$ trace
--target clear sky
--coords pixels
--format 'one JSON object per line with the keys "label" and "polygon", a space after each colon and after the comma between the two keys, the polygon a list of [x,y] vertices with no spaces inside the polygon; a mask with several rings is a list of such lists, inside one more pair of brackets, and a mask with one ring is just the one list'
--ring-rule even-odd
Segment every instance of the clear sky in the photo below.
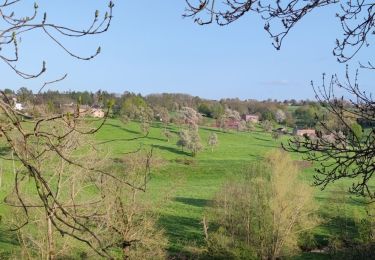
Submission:
{"label": "clear sky", "polygon": [[[47,61],[47,72],[41,79],[24,81],[13,73],[4,64],[0,64],[1,87],[17,89],[23,85],[36,91],[42,83],[68,73],[68,79],[50,88],[61,90],[83,90],[96,91],[100,89],[118,93],[129,91],[145,94],[165,92],[180,92],[215,99],[227,97],[238,97],[242,99],[291,99],[314,98],[310,83],[311,79],[320,84],[322,72],[343,74],[346,65],[338,64],[332,54],[335,40],[340,35],[339,24],[334,16],[335,9],[321,9],[321,12],[312,13],[295,28],[286,39],[280,52],[272,47],[270,38],[263,28],[263,23],[257,15],[251,14],[225,28],[214,25],[202,26],[195,25],[192,20],[182,18],[185,6],[185,0],[166,0],[162,1],[148,0],[138,1],[118,0],[115,4],[113,24],[108,33],[98,36],[81,39],[67,39],[63,42],[77,53],[88,54],[94,53],[99,44],[102,48],[102,52],[95,60],[88,62],[76,60],[68,56],[45,36],[41,33],[31,33],[23,36],[21,43],[21,61],[17,67],[35,72],[43,60]],[[84,28],[91,20],[96,9],[104,10],[108,1],[76,0],[55,1],[39,0],[40,11],[48,11],[49,22],[57,22]],[[360,71],[360,81],[363,89],[368,91],[375,90],[370,71]],[[363,50],[350,64],[352,72],[357,68],[359,59],[367,61],[371,48]],[[27,10],[32,10],[33,1],[24,1],[17,10],[20,14],[27,15]]]}

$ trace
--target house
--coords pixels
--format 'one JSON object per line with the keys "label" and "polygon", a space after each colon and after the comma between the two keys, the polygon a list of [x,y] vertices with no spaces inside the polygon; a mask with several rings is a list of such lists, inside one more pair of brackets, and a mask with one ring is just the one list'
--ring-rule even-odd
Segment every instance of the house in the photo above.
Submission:
{"label": "house", "polygon": [[[60,105],[60,108],[63,114],[64,113],[77,114],[77,111],[79,115],[79,116],[83,116],[90,115],[91,111],[91,110],[90,106],[86,105],[81,105],[77,106],[76,104],[72,103],[66,103],[68,104],[64,104]],[[78,108],[78,111],[77,110]]]}
{"label": "house", "polygon": [[103,109],[99,108],[92,108],[91,111],[91,116],[95,118],[104,118],[105,116],[105,111],[104,113]]}
{"label": "house", "polygon": [[16,102],[14,105],[15,110],[20,111],[22,111],[24,109],[23,104]]}
{"label": "house", "polygon": [[242,115],[242,119],[247,122],[258,123],[259,121],[259,117],[258,115],[250,114],[244,114],[246,115]]}
{"label": "house", "polygon": [[11,100],[13,101],[12,103],[14,107],[15,110],[20,111],[24,110],[24,107],[22,103],[17,102],[17,98],[16,97],[12,97]]}
{"label": "house", "polygon": [[294,129],[293,134],[297,136],[302,136],[315,137],[316,135],[316,130],[314,129]]}

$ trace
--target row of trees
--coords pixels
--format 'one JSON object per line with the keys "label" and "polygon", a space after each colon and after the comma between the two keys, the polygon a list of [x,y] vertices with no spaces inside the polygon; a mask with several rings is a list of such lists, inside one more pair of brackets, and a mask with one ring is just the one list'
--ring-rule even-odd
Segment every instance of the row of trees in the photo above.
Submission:
{"label": "row of trees", "polygon": [[196,110],[203,115],[210,118],[219,119],[224,115],[227,109],[237,111],[241,114],[257,114],[262,120],[270,120],[278,122],[284,122],[291,126],[297,121],[301,120],[304,124],[311,125],[315,124],[314,118],[314,114],[319,111],[319,105],[313,102],[307,102],[309,105],[303,105],[299,110],[294,113],[290,112],[288,108],[293,103],[284,103],[270,100],[265,101],[231,99],[223,99],[219,101],[207,100],[185,94],[154,94],[143,97],[139,94],[127,92],[120,95],[100,90],[94,93],[86,91],[81,92],[77,91],[70,91],[62,92],[50,90],[36,94],[24,87],[15,92],[6,88],[5,93],[10,97],[12,96],[17,97],[18,101],[27,104],[34,104],[38,105],[45,104],[49,104],[50,108],[54,112],[59,110],[63,104],[77,103],[90,106],[94,105],[105,106],[109,101],[113,103],[113,114],[119,116],[125,116],[132,118],[141,107],[162,107],[171,112],[178,111],[184,107],[190,107]]}

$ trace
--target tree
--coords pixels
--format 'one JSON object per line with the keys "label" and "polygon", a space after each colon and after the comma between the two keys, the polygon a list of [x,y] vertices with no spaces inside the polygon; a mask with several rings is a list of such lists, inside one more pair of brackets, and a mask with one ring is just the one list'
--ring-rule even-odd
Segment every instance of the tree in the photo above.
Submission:
{"label": "tree", "polygon": [[241,117],[238,111],[227,108],[226,108],[223,115],[218,119],[220,127],[224,130],[225,130],[231,125],[236,125],[237,127],[241,120]]}
{"label": "tree", "polygon": [[215,103],[212,108],[212,117],[216,119],[219,119],[224,113],[224,109],[223,105],[219,103]]}
{"label": "tree", "polygon": [[165,127],[162,131],[162,133],[167,139],[167,141],[168,143],[173,136],[173,133],[167,129]]}
{"label": "tree", "polygon": [[33,92],[25,87],[21,87],[17,92],[17,97],[20,102],[32,102],[33,96]]}
{"label": "tree", "polygon": [[140,129],[142,133],[146,136],[149,134],[150,128],[150,124],[151,124],[154,117],[153,111],[151,108],[147,107],[140,107],[138,113],[139,113],[138,116],[140,123]]}
{"label": "tree", "polygon": [[201,120],[201,115],[195,110],[193,108],[187,107],[182,107],[180,111],[179,112],[179,116],[182,123],[187,125],[190,128],[196,128],[198,125],[200,118]]}
{"label": "tree", "polygon": [[[8,206],[13,207],[18,211],[17,216],[21,221],[14,223],[13,230],[22,231],[29,227],[33,223],[34,210],[41,210],[40,218],[46,219],[46,227],[48,242],[48,259],[54,259],[56,255],[53,236],[64,236],[83,243],[100,256],[108,258],[114,258],[103,242],[106,235],[100,232],[97,219],[103,216],[103,194],[100,186],[102,179],[110,179],[122,185],[144,191],[143,184],[137,188],[125,180],[120,179],[113,173],[96,166],[94,157],[80,158],[80,151],[97,151],[89,141],[78,141],[80,137],[89,136],[95,133],[103,126],[106,121],[110,106],[107,107],[106,116],[98,125],[86,125],[84,120],[81,120],[80,103],[76,107],[73,113],[55,114],[42,117],[35,117],[24,124],[18,112],[14,110],[6,93],[0,90],[2,96],[0,100],[1,120],[1,137],[3,145],[11,150],[12,158],[5,159],[16,160],[21,169],[15,172],[14,181],[14,188],[6,202]],[[0,5],[0,18],[3,22],[1,26],[0,41],[0,58],[13,72],[25,79],[31,79],[36,78],[46,72],[46,62],[42,63],[39,71],[30,73],[20,70],[18,64],[22,46],[20,39],[31,31],[43,34],[69,55],[76,59],[91,60],[100,53],[100,47],[91,55],[87,57],[78,55],[63,44],[66,40],[104,33],[109,29],[112,19],[113,3],[109,2],[108,11],[101,15],[99,11],[95,11],[91,22],[87,28],[81,29],[72,28],[62,25],[51,23],[47,14],[39,16],[39,6],[36,2],[30,15],[21,17],[17,16],[18,5],[27,2],[22,0],[2,1]],[[66,78],[64,77],[42,84],[39,92],[45,87]],[[84,196],[76,195],[81,192],[87,195],[88,189],[93,193],[89,200]]]}
{"label": "tree", "polygon": [[284,122],[286,120],[286,116],[285,112],[280,109],[278,109],[275,114],[275,116],[276,122],[280,123],[280,124]]}
{"label": "tree", "polygon": [[273,131],[272,133],[272,137],[275,141],[279,139],[281,137],[281,133],[278,131]]}
{"label": "tree", "polygon": [[[358,50],[365,46],[373,31],[374,27],[374,11],[375,4],[371,1],[349,1],[342,3],[336,0],[312,0],[304,1],[296,0],[282,1],[252,0],[239,1],[233,0],[225,0],[224,4],[214,0],[199,1],[197,5],[191,0],[186,0],[187,6],[184,16],[194,18],[194,22],[200,25],[206,25],[215,22],[220,25],[227,25],[236,21],[248,13],[256,13],[261,14],[261,18],[265,20],[264,28],[272,38],[274,47],[278,50],[280,49],[284,39],[293,28],[297,24],[309,13],[320,8],[334,6],[338,9],[336,15],[343,31],[343,39],[336,39],[336,44],[333,53],[337,58],[339,62],[345,62],[354,57]],[[374,68],[369,62],[368,68]]]}
{"label": "tree", "polygon": [[[105,212],[103,217],[97,219],[102,232],[105,236],[104,242],[107,248],[120,248],[122,252],[122,259],[164,259],[166,256],[164,249],[167,243],[163,230],[157,227],[157,217],[150,204],[139,199],[139,190],[131,188],[126,190],[121,183],[111,178],[104,178],[102,185],[103,193],[105,196]],[[155,169],[157,166],[152,155],[153,150],[143,150],[127,155],[121,159],[121,164],[124,168],[124,172],[117,177],[124,181],[131,182],[132,186],[138,187],[146,184],[144,177],[148,178],[150,169]]]}
{"label": "tree", "polygon": [[[315,0],[302,1],[298,0],[280,1],[252,0],[239,1],[235,0],[225,0],[223,5],[219,1],[211,0],[200,1],[194,3],[190,0],[186,0],[187,8],[184,16],[193,18],[196,23],[203,25],[215,22],[220,25],[226,25],[236,21],[245,15],[252,12],[260,14],[265,21],[264,28],[272,38],[274,47],[278,50],[282,47],[283,40],[304,17],[311,12],[326,7],[337,8],[336,17],[341,26],[342,37],[336,41],[333,53],[339,63],[346,63],[355,57],[362,47],[370,46],[369,41],[373,35],[375,27],[375,3],[371,1],[357,1]],[[358,138],[342,138],[338,131],[334,131],[327,126],[324,121],[318,118],[318,123],[327,132],[335,136],[335,146],[320,137],[316,141],[309,139],[295,139],[283,147],[288,150],[304,154],[306,159],[320,164],[315,177],[315,184],[323,188],[339,179],[344,179],[348,178],[354,180],[350,191],[354,194],[375,199],[375,193],[369,184],[375,172],[373,165],[375,132],[372,128],[363,136],[362,141]],[[356,137],[352,129],[347,123],[346,115],[351,114],[373,126],[375,121],[375,106],[371,95],[360,90],[358,82],[358,69],[353,81],[349,75],[347,66],[345,82],[341,82],[337,75],[332,76],[330,82],[326,85],[324,73],[322,87],[314,87],[318,101],[335,116],[349,134]],[[351,95],[350,106],[345,106],[342,98],[335,96],[333,90],[337,88],[346,90],[347,94]],[[360,62],[360,69],[375,69],[371,61]]]}
{"label": "tree", "polygon": [[255,130],[256,128],[255,129],[255,124],[253,122],[249,121],[246,122],[246,127],[249,132],[250,130],[250,132]]}
{"label": "tree", "polygon": [[213,258],[230,259],[278,259],[285,256],[289,256],[298,251],[297,242],[301,233],[314,227],[319,223],[315,214],[316,210],[312,188],[299,180],[299,170],[287,153],[277,150],[267,155],[264,161],[249,168],[240,180],[229,182],[220,190],[214,200],[213,207],[207,211],[207,218],[204,222],[209,252]]}
{"label": "tree", "polygon": [[210,133],[208,140],[208,144],[210,148],[211,146],[211,150],[213,153],[214,146],[215,148],[218,144],[218,137],[216,133],[212,132],[213,133]]}
{"label": "tree", "polygon": [[242,131],[246,130],[247,126],[246,122],[245,120],[241,120],[238,122],[237,129],[238,131]]}
{"label": "tree", "polygon": [[[367,94],[360,91],[357,82],[351,82],[347,71],[347,80],[346,85],[342,85],[335,76],[333,77],[329,87],[325,85],[315,88],[317,92],[317,97],[328,112],[335,116],[344,131],[334,131],[324,120],[320,120],[318,124],[321,130],[317,133],[317,138],[295,138],[283,145],[286,150],[296,152],[302,153],[305,159],[310,161],[315,162],[319,165],[314,176],[314,184],[323,188],[336,180],[349,178],[353,181],[349,191],[355,195],[367,197],[371,199],[375,199],[375,192],[373,186],[370,185],[370,181],[375,170],[373,167],[373,159],[375,155],[375,131],[372,129],[361,135],[362,131],[348,119],[357,117],[366,119],[371,122],[375,122],[373,101]],[[343,104],[343,99],[335,97],[333,86],[345,89],[354,96],[349,106]],[[328,133],[331,138],[325,138],[322,132]]]}
{"label": "tree", "polygon": [[296,109],[294,113],[295,117],[299,120],[299,124],[304,126],[311,127],[315,127],[317,123],[319,117],[321,118],[322,113],[320,107],[319,107],[315,105],[304,105],[306,106],[301,106]]}
{"label": "tree", "polygon": [[188,130],[184,129],[182,130],[181,130],[179,134],[179,138],[177,142],[177,146],[181,146],[182,151],[185,147],[187,147],[190,142],[191,142],[191,138]]}
{"label": "tree", "polygon": [[199,134],[198,129],[193,129],[192,131],[191,129],[189,133],[190,137],[190,141],[187,146],[187,147],[190,151],[191,149],[192,155],[194,158],[198,153],[198,152],[202,150],[203,148]]}
{"label": "tree", "polygon": [[144,114],[148,108],[148,106],[144,99],[140,96],[136,95],[133,94],[126,97],[125,96],[125,100],[122,104],[121,108],[121,112],[120,112],[122,116],[123,117],[134,120],[139,120]]}
{"label": "tree", "polygon": [[266,120],[264,121],[263,121],[261,125],[263,126],[261,127],[265,130],[264,131],[268,132],[272,132],[273,127],[273,123],[271,121],[267,120]]}

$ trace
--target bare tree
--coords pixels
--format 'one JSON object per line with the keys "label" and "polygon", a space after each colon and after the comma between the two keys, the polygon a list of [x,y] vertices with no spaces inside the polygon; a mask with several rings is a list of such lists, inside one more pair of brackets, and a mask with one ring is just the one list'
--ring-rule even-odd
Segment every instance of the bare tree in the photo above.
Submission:
{"label": "bare tree", "polygon": [[211,148],[212,153],[215,146],[216,147],[218,144],[218,137],[216,133],[212,132],[213,133],[210,133],[208,140],[208,144]]}
{"label": "bare tree", "polygon": [[278,109],[275,114],[275,118],[277,122],[281,124],[282,123],[285,121],[286,117],[285,112],[280,109]]}
{"label": "bare tree", "polygon": [[[105,214],[102,216],[97,216],[96,219],[103,235],[106,248],[121,248],[123,259],[162,259],[166,258],[164,249],[167,243],[162,229],[157,226],[157,215],[151,206],[145,201],[139,198],[139,189],[135,188],[126,189],[121,183],[114,179],[105,177],[101,185],[105,195]],[[130,181],[134,187],[143,185],[148,182],[145,179],[149,174],[151,167],[154,169],[158,166],[156,161],[152,155],[152,149],[148,151],[142,150],[125,156],[122,160],[124,164],[124,171],[119,176],[120,179]]]}
{"label": "bare tree", "polygon": [[[132,183],[97,165],[97,157],[88,155],[86,151],[91,151],[95,154],[98,150],[93,143],[86,141],[80,141],[82,137],[93,135],[105,124],[110,108],[109,103],[105,118],[88,126],[82,118],[83,114],[78,103],[74,113],[54,114],[46,114],[29,119],[27,123],[22,122],[22,115],[12,107],[12,103],[4,91],[0,91],[2,97],[0,101],[1,119],[0,133],[6,147],[10,148],[12,157],[4,156],[9,160],[17,160],[21,168],[15,171],[14,182],[14,188],[5,201],[7,205],[16,209],[19,221],[13,223],[12,230],[21,232],[37,215],[34,210],[40,210],[39,215],[46,219],[48,250],[47,257],[53,260],[56,256],[56,244],[54,239],[55,235],[68,237],[86,244],[97,254],[103,257],[112,258],[97,224],[94,220],[103,215],[105,202],[101,184],[104,179],[109,179],[132,189],[145,191],[145,182],[136,186]],[[13,71],[22,78],[27,79],[37,78],[47,70],[45,61],[37,72],[26,72],[18,69],[20,42],[19,38],[29,31],[38,31],[47,36],[70,56],[77,59],[89,60],[100,54],[100,46],[93,55],[81,56],[69,49],[63,44],[64,40],[100,34],[106,32],[110,26],[112,19],[113,3],[109,1],[108,10],[102,16],[98,10],[94,12],[92,21],[87,28],[81,29],[72,28],[50,22],[46,13],[39,15],[39,4],[34,4],[31,14],[25,17],[17,17],[16,10],[17,5],[29,4],[22,0],[4,1],[0,4],[1,29],[0,34],[0,58]],[[66,76],[59,79],[47,82],[40,88],[39,93],[48,85],[63,80]],[[88,191],[93,192],[92,196],[87,196]],[[84,158],[80,154],[85,154],[89,156]],[[142,180],[147,181],[147,176]]]}
{"label": "bare tree", "polygon": [[[341,83],[336,76],[332,77],[328,85],[323,81],[323,85],[319,87],[315,87],[317,100],[339,121],[343,131],[336,131],[331,128],[324,119],[319,121],[319,125],[321,129],[317,134],[317,138],[295,138],[284,145],[284,149],[304,154],[306,160],[317,162],[319,166],[316,170],[317,174],[314,177],[314,184],[320,186],[324,189],[327,185],[339,179],[348,178],[352,179],[352,185],[350,188],[350,192],[356,195],[368,197],[375,200],[375,191],[369,183],[375,171],[373,159],[375,155],[375,131],[372,129],[362,134],[357,133],[357,127],[353,127],[352,120],[358,118],[364,120],[369,124],[375,124],[375,109],[374,102],[371,97],[364,92],[360,91],[357,81],[357,77],[352,81],[347,70],[346,83]],[[335,88],[341,88],[352,94],[352,98],[349,104],[346,104],[343,99],[335,96]]]}
{"label": "bare tree", "polygon": [[[212,0],[186,0],[187,6],[184,17],[192,17],[197,24],[204,25],[215,22],[220,25],[227,25],[238,20],[243,16],[249,13],[259,13],[265,21],[264,29],[269,33],[273,40],[273,45],[280,50],[283,40],[294,27],[301,20],[309,13],[320,8],[331,6],[336,6],[338,10],[336,16],[338,21],[341,25],[343,36],[341,40],[337,39],[333,54],[337,57],[339,62],[345,62],[349,60],[364,46],[368,45],[370,36],[373,34],[374,26],[375,3],[372,1],[354,1],[350,0],[343,3],[337,0],[309,0],[305,1],[301,0],[277,1],[259,0],[247,0],[243,1],[231,0],[220,1]],[[367,63],[368,67],[374,68],[371,63]]]}
{"label": "bare tree", "polygon": [[[288,150],[303,153],[307,160],[318,162],[320,166],[316,168],[315,184],[320,186],[324,189],[327,185],[339,179],[346,178],[353,180],[350,193],[375,199],[375,193],[369,184],[375,172],[373,159],[375,151],[374,142],[375,105],[371,95],[360,90],[357,77],[358,70],[355,77],[351,80],[347,67],[346,78],[343,83],[335,74],[327,85],[324,78],[322,87],[314,87],[316,95],[321,104],[325,107],[335,116],[335,120],[341,124],[343,131],[337,131],[333,129],[322,119],[319,123],[324,132],[318,132],[318,138],[296,139],[283,146]],[[284,39],[297,24],[309,13],[330,6],[337,8],[336,19],[341,26],[342,37],[336,41],[333,53],[339,63],[349,62],[364,46],[369,47],[375,31],[375,2],[368,0],[359,1],[317,0],[295,0],[283,1],[249,0],[242,1],[232,0],[226,0],[222,3],[214,0],[200,0],[194,1],[186,0],[187,6],[184,16],[193,18],[196,23],[203,25],[215,22],[220,25],[227,25],[239,19],[249,13],[259,13],[265,22],[264,28],[272,38],[274,47],[279,50]],[[348,104],[343,98],[333,95],[336,87],[345,90],[352,97]],[[371,128],[363,134],[358,134],[358,127],[348,121],[360,121]],[[360,68],[374,70],[375,66],[370,60],[360,63]]]}
{"label": "bare tree", "polygon": [[261,124],[264,131],[268,132],[272,132],[273,127],[273,123],[272,122],[268,120],[264,120]]}

